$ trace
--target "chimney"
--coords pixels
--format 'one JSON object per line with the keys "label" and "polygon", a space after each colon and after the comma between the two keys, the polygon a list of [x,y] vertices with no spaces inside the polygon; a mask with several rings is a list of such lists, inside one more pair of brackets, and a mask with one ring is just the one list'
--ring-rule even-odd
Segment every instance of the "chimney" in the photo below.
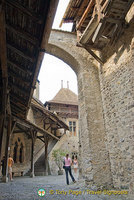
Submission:
{"label": "chimney", "polygon": [[69,89],[69,81],[67,81],[67,89]]}
{"label": "chimney", "polygon": [[63,80],[61,80],[61,88],[63,88]]}

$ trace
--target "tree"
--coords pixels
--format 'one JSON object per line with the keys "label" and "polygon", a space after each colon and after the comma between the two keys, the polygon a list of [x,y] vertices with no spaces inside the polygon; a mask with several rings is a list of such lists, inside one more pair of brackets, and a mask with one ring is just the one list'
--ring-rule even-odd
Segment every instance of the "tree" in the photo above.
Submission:
{"label": "tree", "polygon": [[61,149],[56,149],[58,150],[54,150],[52,154],[52,158],[53,157],[55,162],[59,169],[61,171],[63,167],[63,158],[65,157],[66,153],[67,152],[65,152]]}

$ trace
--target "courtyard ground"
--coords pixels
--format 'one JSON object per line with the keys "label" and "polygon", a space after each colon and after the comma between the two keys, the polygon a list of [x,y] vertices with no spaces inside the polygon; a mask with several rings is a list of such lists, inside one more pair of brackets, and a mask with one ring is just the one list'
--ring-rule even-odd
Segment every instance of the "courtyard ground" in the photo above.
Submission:
{"label": "courtyard ground", "polygon": [[[82,180],[78,180],[76,176],[77,183],[72,183],[70,179],[70,185],[66,185],[65,179],[65,175],[60,175],[58,176],[40,176],[32,178],[28,177],[18,177],[14,178],[13,182],[4,183],[0,182],[0,200],[74,200],[72,199],[79,200],[133,200],[133,198],[129,198],[128,195],[107,195],[102,192],[103,193],[98,195],[96,194],[92,195],[88,193],[93,189],[85,188],[84,183]],[[46,191],[46,194],[43,196],[39,196],[38,193],[39,189],[42,189]]]}

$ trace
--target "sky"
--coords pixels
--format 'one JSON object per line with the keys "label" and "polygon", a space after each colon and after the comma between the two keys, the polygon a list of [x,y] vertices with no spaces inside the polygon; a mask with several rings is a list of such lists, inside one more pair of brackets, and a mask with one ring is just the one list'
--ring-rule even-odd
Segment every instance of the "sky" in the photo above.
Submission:
{"label": "sky", "polygon": [[[45,103],[45,101],[48,101],[54,98],[54,97],[61,88],[61,80],[63,80],[63,88],[67,88],[67,81],[69,81],[69,89],[73,91],[73,92],[77,94],[77,80],[75,72],[70,68],[70,66],[65,63],[61,60],[55,57],[48,54],[45,54],[40,71],[38,78],[40,82],[40,92],[39,99],[43,102],[41,103]],[[59,25],[64,14],[66,7],[68,4],[69,0],[60,0],[58,5],[56,14],[52,29],[62,29],[62,30],[71,31],[72,24],[65,24],[60,28],[59,27]]]}

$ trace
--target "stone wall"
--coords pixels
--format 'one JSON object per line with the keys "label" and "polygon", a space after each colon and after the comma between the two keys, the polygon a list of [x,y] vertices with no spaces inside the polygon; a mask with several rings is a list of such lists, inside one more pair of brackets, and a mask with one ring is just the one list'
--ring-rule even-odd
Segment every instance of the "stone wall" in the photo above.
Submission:
{"label": "stone wall", "polygon": [[118,41],[114,47],[105,49],[102,54],[103,59],[107,60],[103,66],[100,66],[100,81],[102,97],[104,113],[106,134],[107,136],[107,148],[109,152],[110,158],[111,168],[114,186],[121,188],[129,188],[130,183],[133,182],[131,179],[134,175],[134,113],[134,18],[130,20],[130,15],[129,18],[130,22],[129,26],[125,31],[122,37]]}
{"label": "stone wall", "polygon": [[108,187],[112,185],[112,178],[111,174],[110,169],[109,155],[105,143],[106,139],[102,109],[101,93],[100,92],[99,79],[98,68],[97,63],[91,55],[85,50],[76,46],[76,35],[74,34],[62,31],[53,30],[51,33],[48,46],[46,49],[47,52],[61,59],[67,63],[75,72],[77,76],[78,84],[79,113],[79,123],[80,131],[79,129],[80,143],[80,150],[81,160],[80,164],[81,172],[81,176],[85,179],[88,184],[92,185],[94,184],[98,186],[103,186]]}
{"label": "stone wall", "polygon": [[134,126],[133,122],[134,114],[134,57],[134,38],[133,40],[134,29],[133,14],[134,8],[133,5],[126,19],[128,20],[129,26],[123,35],[118,41],[115,46],[109,46],[103,51],[101,56],[105,60],[105,64],[101,66],[83,49],[76,47],[76,36],[73,34],[61,31],[52,30],[47,51],[47,52],[65,61],[75,72],[77,76],[78,84],[79,110],[79,135],[80,143],[79,154],[81,158],[80,166],[81,168],[81,176],[85,179],[87,184],[108,187],[114,186],[116,188],[129,188],[133,189],[134,163],[133,164],[134,156],[134,150],[133,146],[134,140]]}

